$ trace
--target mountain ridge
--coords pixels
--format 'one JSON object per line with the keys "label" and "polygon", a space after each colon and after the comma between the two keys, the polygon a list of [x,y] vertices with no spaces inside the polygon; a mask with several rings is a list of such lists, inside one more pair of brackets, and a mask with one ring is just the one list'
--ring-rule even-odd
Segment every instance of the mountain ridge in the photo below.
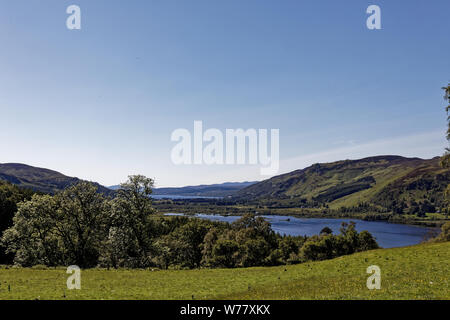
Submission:
{"label": "mountain ridge", "polygon": [[[430,159],[410,158],[392,155],[384,155],[352,160],[343,160],[327,163],[317,163],[305,168],[286,173],[258,182],[227,183],[208,185],[190,186],[178,188],[154,188],[154,195],[175,195],[199,197],[223,197],[232,202],[252,204],[269,208],[317,208],[345,210],[350,208],[376,212],[389,212],[415,214],[422,212],[438,212],[445,207],[445,190],[450,183],[450,169],[442,168],[439,163],[440,157]],[[0,180],[5,180],[22,187],[52,194],[80,181],[80,178],[70,177],[49,169],[34,167],[19,163],[0,164]],[[95,183],[101,192],[108,195],[114,195],[115,191]]]}
{"label": "mountain ridge", "polygon": [[[37,191],[53,194],[79,182],[84,181],[76,177],[69,177],[57,171],[45,168],[31,166],[23,163],[0,163],[0,180],[3,180],[24,188],[28,188]],[[98,187],[98,191],[106,195],[113,195],[115,192],[95,182],[91,182]]]}
{"label": "mountain ridge", "polygon": [[[198,197],[227,197],[231,196],[236,192],[241,189],[258,182],[245,181],[247,182],[227,182],[215,184],[206,184],[190,186],[178,187],[173,187],[153,188],[153,195],[162,196],[166,195],[169,196],[183,196],[187,197],[191,196]],[[109,186],[110,189],[115,190],[119,189],[121,185]]]}
{"label": "mountain ridge", "polygon": [[361,206],[369,204],[379,208],[402,211],[407,209],[416,210],[414,207],[431,202],[437,207],[443,206],[445,189],[450,182],[449,170],[442,168],[439,164],[439,156],[431,159],[409,158],[400,156],[386,155],[369,157],[353,160],[344,160],[327,163],[317,163],[308,167],[273,177],[240,190],[232,197],[237,201],[256,202],[270,206],[301,207],[316,207],[325,206],[336,209],[344,207],[350,207]]}

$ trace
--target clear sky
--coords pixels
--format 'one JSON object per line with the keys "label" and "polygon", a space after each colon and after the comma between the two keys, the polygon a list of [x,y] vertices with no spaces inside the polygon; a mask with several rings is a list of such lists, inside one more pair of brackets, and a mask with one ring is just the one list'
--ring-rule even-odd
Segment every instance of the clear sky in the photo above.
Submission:
{"label": "clear sky", "polygon": [[[442,154],[446,144],[444,137],[446,125],[442,87],[450,81],[449,1],[313,0],[191,0],[135,0],[131,1],[97,0],[0,0],[0,163],[17,162],[54,169],[68,175],[112,185],[124,181],[129,174],[140,173],[156,179],[157,186],[178,186],[231,181],[261,180],[258,166],[172,165],[170,154],[175,143],[170,141],[170,134],[177,128],[193,129],[193,120],[202,120],[205,128],[275,128],[280,130],[280,174],[315,163],[385,154],[395,154],[428,158]],[[368,30],[366,9],[371,3],[381,7],[381,30]],[[73,4],[81,6],[81,30],[68,30],[66,8]]]}

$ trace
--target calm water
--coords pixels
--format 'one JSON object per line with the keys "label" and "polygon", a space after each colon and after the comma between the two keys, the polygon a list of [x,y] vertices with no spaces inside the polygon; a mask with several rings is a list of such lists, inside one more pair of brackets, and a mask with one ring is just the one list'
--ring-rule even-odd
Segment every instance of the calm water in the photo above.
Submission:
{"label": "calm water", "polygon": [[[270,222],[274,231],[281,234],[297,236],[302,235],[310,236],[318,234],[326,226],[332,229],[335,234],[339,233],[340,226],[342,222],[348,222],[352,221],[356,222],[356,229],[359,231],[368,230],[375,238],[380,246],[386,248],[406,246],[412,245],[420,243],[433,228],[424,227],[383,222],[366,221],[354,219],[333,219],[311,218],[297,218],[289,216],[281,216],[272,215],[268,216],[263,216],[266,220]],[[215,221],[232,222],[240,218],[237,216],[225,216],[215,215],[197,214],[196,217]],[[181,214],[167,214],[170,215],[183,215]]]}

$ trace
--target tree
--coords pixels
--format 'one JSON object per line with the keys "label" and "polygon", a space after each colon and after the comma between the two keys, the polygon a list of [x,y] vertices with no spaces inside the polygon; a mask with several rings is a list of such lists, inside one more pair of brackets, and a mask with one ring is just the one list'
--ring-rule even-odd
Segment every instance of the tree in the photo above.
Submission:
{"label": "tree", "polygon": [[107,219],[107,211],[105,198],[98,191],[96,186],[88,182],[81,182],[57,194],[53,197],[48,195],[34,195],[31,200],[19,204],[18,210],[13,219],[14,225],[5,232],[1,240],[7,246],[7,252],[15,254],[14,261],[20,265],[29,266],[37,264],[53,265],[69,265],[73,264],[83,267],[91,267],[96,266],[105,234]]}
{"label": "tree", "polygon": [[328,235],[333,233],[332,229],[328,227],[324,227],[320,232],[321,235]]}
{"label": "tree", "polygon": [[352,221],[351,220],[348,224],[344,222],[341,225],[340,232],[341,230],[341,235],[340,235],[343,239],[343,244],[341,247],[344,249],[343,254],[351,254],[358,251],[359,244],[358,239],[358,233],[356,229],[356,223]]}
{"label": "tree", "polygon": [[239,267],[247,267],[265,265],[266,263],[266,258],[270,255],[271,249],[268,243],[262,238],[256,239],[250,239],[245,242],[240,248],[241,255],[240,256]]}
{"label": "tree", "polygon": [[219,239],[213,247],[212,251],[212,255],[211,264],[214,266],[219,267],[232,268],[237,266],[237,261],[239,253],[239,245],[233,240]]}
{"label": "tree", "polygon": [[14,262],[19,265],[28,267],[38,264],[43,264],[51,266],[62,264],[63,261],[61,244],[55,232],[55,222],[51,217],[53,211],[57,209],[56,201],[50,195],[34,195],[31,200],[23,202],[18,205],[18,210],[13,219],[13,226],[7,229],[3,234],[2,239],[2,243],[6,248],[6,252],[14,255]]}
{"label": "tree", "polygon": [[450,222],[446,222],[446,223],[442,225],[440,234],[438,235],[434,238],[429,241],[434,242],[443,242],[450,241]]}
{"label": "tree", "polygon": [[358,247],[357,251],[364,251],[369,250],[378,249],[379,247],[374,237],[367,231],[363,231],[359,233],[358,240],[359,240]]}
{"label": "tree", "polygon": [[213,248],[219,237],[220,229],[219,231],[216,227],[212,227],[205,236],[203,241],[202,250],[202,259],[201,264],[207,267],[209,267],[213,266]]}
{"label": "tree", "polygon": [[275,234],[272,229],[270,223],[266,221],[263,217],[258,217],[253,214],[249,213],[244,215],[239,219],[232,223],[232,229],[240,231],[245,230],[244,233],[247,233],[246,237],[252,238],[261,237],[270,242],[274,245],[275,238]]}
{"label": "tree", "polygon": [[[446,107],[446,108],[448,127],[446,135],[446,139],[450,141],[450,114],[449,116],[450,108],[450,83],[445,87],[441,87],[444,91],[444,100],[449,103]],[[441,165],[446,168],[450,167],[450,149],[446,147],[446,151],[444,155],[441,159]]]}
{"label": "tree", "polygon": [[[6,182],[0,181],[0,236],[6,229],[10,228],[13,224],[13,217],[17,211],[17,207],[19,203],[25,200],[30,200],[32,196],[37,193],[29,189],[21,188],[10,183]],[[0,264],[12,263],[14,256],[11,254],[6,254],[4,247],[0,246]]]}
{"label": "tree", "polygon": [[280,257],[284,263],[290,263],[292,254],[293,254],[297,255],[299,250],[303,245],[305,239],[302,237],[300,237],[284,236],[283,238],[279,240],[278,247]]}
{"label": "tree", "polygon": [[171,264],[183,268],[187,268],[191,269],[200,267],[202,259],[202,252],[204,240],[212,225],[210,221],[197,219],[189,219],[186,223],[180,226],[157,242],[157,254],[162,257],[156,259],[163,262],[161,266],[166,269]]}
{"label": "tree", "polygon": [[[450,114],[449,116],[450,108],[450,84],[449,84],[445,87],[441,87],[444,91],[444,98],[448,103],[447,107],[446,108],[448,127],[446,135],[447,140],[450,141]],[[441,166],[445,168],[449,168],[450,166],[450,149],[446,147],[446,151],[445,153],[442,157],[440,162]],[[448,204],[450,201],[450,184],[448,184],[446,189],[444,193],[445,198],[445,202]],[[448,210],[446,210],[447,214],[448,216]]]}
{"label": "tree", "polygon": [[118,192],[117,197],[110,202],[111,210],[109,218],[110,226],[104,252],[101,258],[101,263],[108,266],[117,267],[134,267],[145,268],[152,265],[151,256],[155,249],[152,245],[152,224],[150,218],[155,211],[150,197],[154,183],[152,179],[140,175],[129,176],[128,181],[122,184]]}
{"label": "tree", "polygon": [[[300,256],[303,261],[313,261],[326,259],[329,254],[325,241],[321,241],[319,237],[313,236],[308,239],[304,244],[300,250]],[[327,239],[326,243],[329,244],[329,239]],[[334,237],[332,236],[324,236],[327,237]]]}
{"label": "tree", "polygon": [[63,241],[68,257],[68,262],[83,267],[91,267],[96,266],[100,250],[102,249],[102,241],[105,237],[107,229],[109,206],[103,194],[98,192],[98,187],[91,183],[83,181],[75,185],[66,189],[55,196],[58,209],[50,214],[55,221],[56,233]]}

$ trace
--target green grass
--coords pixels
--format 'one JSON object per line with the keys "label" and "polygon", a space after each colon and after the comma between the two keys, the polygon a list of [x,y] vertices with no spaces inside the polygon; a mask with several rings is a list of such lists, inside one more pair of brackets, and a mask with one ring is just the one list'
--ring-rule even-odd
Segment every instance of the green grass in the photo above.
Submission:
{"label": "green grass", "polygon": [[[450,299],[450,243],[438,243],[436,244],[424,244],[410,247],[376,250],[360,253],[331,260],[290,266],[250,268],[246,269],[212,269],[175,271],[123,270],[100,270],[96,269],[81,271],[82,290],[66,290],[67,275],[64,268],[51,269],[41,268],[0,268],[0,299],[193,299],[238,299]],[[371,265],[378,265],[381,269],[381,277],[382,281],[380,290],[368,290],[366,286],[366,268]]]}

